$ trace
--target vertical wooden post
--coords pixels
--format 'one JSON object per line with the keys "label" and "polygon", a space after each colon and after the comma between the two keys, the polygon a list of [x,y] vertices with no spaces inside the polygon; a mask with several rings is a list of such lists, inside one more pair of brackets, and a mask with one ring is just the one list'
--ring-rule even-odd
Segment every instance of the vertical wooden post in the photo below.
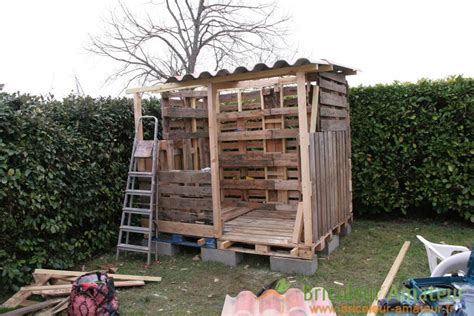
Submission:
{"label": "vertical wooden post", "polygon": [[139,93],[135,93],[134,96],[134,111],[135,129],[137,133],[137,139],[139,140],[143,140],[143,127],[142,125],[138,126],[139,124],[139,119],[142,115],[142,101],[141,94]]}
{"label": "vertical wooden post", "polygon": [[301,167],[302,189],[303,202],[304,236],[304,242],[306,246],[310,246],[312,243],[312,221],[311,198],[312,192],[311,188],[310,175],[309,152],[309,143],[308,124],[307,111],[306,88],[306,77],[304,72],[296,72],[297,86],[298,110],[299,132]]}
{"label": "vertical wooden post", "polygon": [[[139,120],[142,115],[142,98],[140,93],[135,93],[134,96],[134,109],[135,131],[137,139],[138,140],[143,140],[143,124],[139,122]],[[143,171],[146,169],[145,160],[143,159],[138,159],[137,162],[137,170]]]}
{"label": "vertical wooden post", "polygon": [[214,230],[217,238],[221,238],[222,234],[221,205],[220,183],[218,137],[218,125],[216,112],[218,112],[218,97],[217,90],[214,84],[208,84],[207,95],[208,93],[207,101],[208,111],[209,133],[210,160],[211,174],[212,194],[213,216]]}

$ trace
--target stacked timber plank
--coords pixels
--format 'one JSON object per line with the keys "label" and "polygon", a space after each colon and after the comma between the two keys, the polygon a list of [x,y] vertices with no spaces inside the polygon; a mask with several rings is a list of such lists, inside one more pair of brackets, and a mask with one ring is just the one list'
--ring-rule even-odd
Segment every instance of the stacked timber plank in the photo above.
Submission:
{"label": "stacked timber plank", "polygon": [[[33,273],[34,282],[29,286],[23,287],[3,304],[2,307],[9,308],[15,308],[19,306],[26,306],[10,313],[13,315],[21,315],[38,311],[47,308],[40,315],[52,315],[60,312],[67,308],[68,298],[72,288],[72,282],[78,277],[83,275],[88,272],[41,269],[36,269]],[[111,273],[107,275],[114,279],[114,287],[132,287],[145,285],[145,282],[160,282],[162,277],[146,276],[130,275]],[[28,300],[31,295],[41,295],[48,300],[44,302],[39,302]],[[58,297],[66,297],[67,297],[58,299]]]}

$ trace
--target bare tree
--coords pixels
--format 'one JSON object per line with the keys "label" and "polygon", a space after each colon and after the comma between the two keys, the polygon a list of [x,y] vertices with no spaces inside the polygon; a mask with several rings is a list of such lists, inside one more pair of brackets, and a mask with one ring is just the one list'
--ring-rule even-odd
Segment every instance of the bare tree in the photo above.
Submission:
{"label": "bare tree", "polygon": [[150,3],[152,9],[141,17],[121,3],[117,11],[112,11],[106,22],[106,31],[99,36],[91,37],[89,51],[112,59],[120,63],[120,67],[109,79],[124,77],[128,80],[128,85],[135,80],[142,83],[162,81],[171,76],[194,72],[198,70],[227,67],[239,64],[278,58],[283,51],[288,52],[284,57],[292,56],[293,49],[289,49],[286,40],[288,33],[287,25],[288,16],[280,16],[275,2],[258,3],[254,1],[230,0],[165,0],[161,3]]}

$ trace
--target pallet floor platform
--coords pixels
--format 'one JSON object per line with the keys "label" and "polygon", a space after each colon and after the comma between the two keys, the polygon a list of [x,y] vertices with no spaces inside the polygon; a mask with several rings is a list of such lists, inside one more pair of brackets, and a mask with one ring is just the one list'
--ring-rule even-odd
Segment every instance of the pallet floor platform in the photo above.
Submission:
{"label": "pallet floor platform", "polygon": [[285,211],[261,209],[255,209],[243,215],[224,223],[224,228],[223,235],[219,240],[224,240],[254,244],[271,245],[287,247],[291,248],[297,245],[291,242],[296,218],[296,212],[292,211]]}

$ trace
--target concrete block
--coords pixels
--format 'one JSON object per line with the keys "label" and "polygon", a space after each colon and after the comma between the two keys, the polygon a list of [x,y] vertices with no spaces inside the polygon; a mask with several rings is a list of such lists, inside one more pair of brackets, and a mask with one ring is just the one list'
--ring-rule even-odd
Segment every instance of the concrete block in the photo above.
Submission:
{"label": "concrete block", "polygon": [[321,253],[322,254],[326,256],[328,256],[334,251],[338,248],[339,244],[339,235],[333,235],[332,239],[331,240],[327,242],[326,246]]}
{"label": "concrete block", "polygon": [[271,271],[280,272],[287,274],[298,274],[305,275],[309,276],[314,274],[317,270],[318,266],[317,256],[315,255],[312,260],[308,260],[293,258],[272,256],[270,259],[270,267]]}
{"label": "concrete block", "polygon": [[229,250],[216,249],[208,248],[201,248],[201,255],[202,261],[219,262],[229,266],[235,267],[239,263],[243,260],[243,254],[239,253]]}
{"label": "concrete block", "polygon": [[[155,247],[158,247],[158,255],[175,256],[178,252],[179,254],[180,249],[179,245],[176,245],[166,242],[157,241],[153,240],[151,245],[152,251],[153,254],[155,250]],[[143,243],[145,245],[147,244],[147,240],[144,240]]]}
{"label": "concrete block", "polygon": [[347,224],[342,230],[341,229],[340,236],[344,237],[350,235],[352,231],[352,228],[351,224]]}

